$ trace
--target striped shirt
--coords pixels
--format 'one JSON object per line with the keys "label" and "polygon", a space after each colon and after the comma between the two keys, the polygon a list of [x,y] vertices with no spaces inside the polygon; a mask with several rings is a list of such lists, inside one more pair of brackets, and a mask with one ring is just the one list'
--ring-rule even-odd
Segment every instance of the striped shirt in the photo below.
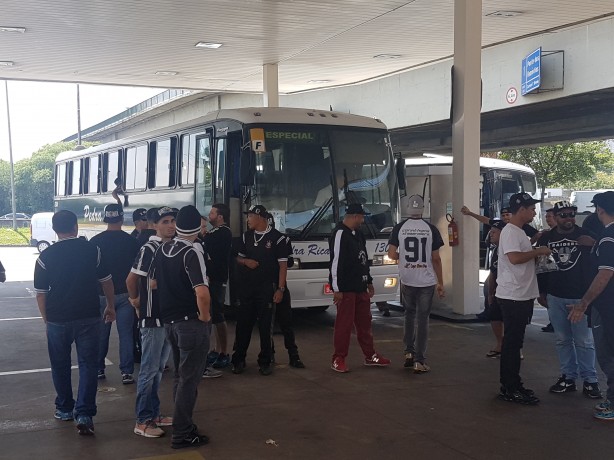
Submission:
{"label": "striped shirt", "polygon": [[132,267],[131,272],[139,276],[139,297],[140,301],[139,314],[139,327],[161,327],[160,310],[157,289],[151,289],[148,276],[156,251],[162,244],[162,240],[155,235],[150,237],[149,241],[141,247]]}

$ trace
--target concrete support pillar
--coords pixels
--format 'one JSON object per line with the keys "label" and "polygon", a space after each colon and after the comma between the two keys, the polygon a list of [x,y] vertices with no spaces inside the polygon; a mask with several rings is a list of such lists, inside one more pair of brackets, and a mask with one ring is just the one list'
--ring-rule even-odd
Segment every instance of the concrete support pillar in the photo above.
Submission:
{"label": "concrete support pillar", "polygon": [[467,315],[479,312],[479,229],[477,220],[461,215],[460,210],[464,204],[474,211],[479,209],[479,185],[480,127],[481,95],[481,52],[482,0],[455,0],[454,39],[454,56],[452,130],[453,164],[453,216],[458,223],[460,244],[453,248],[452,308],[455,313]]}
{"label": "concrete support pillar", "polygon": [[278,75],[278,64],[265,64],[263,67],[263,105],[266,107],[279,107],[279,98]]}

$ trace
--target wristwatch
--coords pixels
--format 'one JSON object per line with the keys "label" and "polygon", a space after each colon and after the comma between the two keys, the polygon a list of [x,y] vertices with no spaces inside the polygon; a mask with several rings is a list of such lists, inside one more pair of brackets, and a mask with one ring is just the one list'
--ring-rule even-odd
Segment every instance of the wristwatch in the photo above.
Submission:
{"label": "wristwatch", "polygon": [[278,287],[278,290],[282,292],[282,293],[285,292],[286,288],[284,287]]}

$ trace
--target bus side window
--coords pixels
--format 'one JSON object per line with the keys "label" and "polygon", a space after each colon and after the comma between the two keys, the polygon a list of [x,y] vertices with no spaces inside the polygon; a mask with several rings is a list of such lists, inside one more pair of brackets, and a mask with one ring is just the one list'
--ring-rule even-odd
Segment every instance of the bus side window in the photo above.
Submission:
{"label": "bus side window", "polygon": [[125,160],[126,164],[125,169],[125,190],[145,190],[147,183],[147,163],[148,148],[147,144],[137,146],[126,149],[126,156]]}
{"label": "bus side window", "polygon": [[99,192],[99,156],[95,155],[87,160],[88,167],[87,170],[87,193],[94,194]]}
{"label": "bus side window", "polygon": [[119,170],[119,151],[112,151],[104,154],[104,174],[103,183],[104,187],[103,192],[111,192],[116,187],[114,182],[116,178],[120,177]]}
{"label": "bus side window", "polygon": [[67,163],[61,163],[56,166],[56,173],[55,177],[56,181],[55,188],[56,186],[56,196],[66,196],[66,175]]}
{"label": "bus side window", "polygon": [[181,180],[180,185],[185,186],[194,184],[195,172],[195,152],[196,136],[193,134],[190,135],[186,134],[181,137],[182,151],[180,166],[181,171],[180,180]]}
{"label": "bus side window", "polygon": [[160,141],[150,143],[150,175],[151,175],[149,183],[151,188],[166,188],[175,186],[175,169],[176,157],[175,153],[176,147],[176,138]]}
{"label": "bus side window", "polygon": [[70,173],[71,178],[70,179],[70,185],[71,183],[70,192],[71,195],[79,195],[81,191],[81,160],[75,160],[71,162]]}
{"label": "bus side window", "polygon": [[216,147],[215,168],[215,202],[225,202],[225,185],[226,181],[225,177],[226,165],[225,160],[226,156],[225,151],[226,151],[227,139],[218,139]]}

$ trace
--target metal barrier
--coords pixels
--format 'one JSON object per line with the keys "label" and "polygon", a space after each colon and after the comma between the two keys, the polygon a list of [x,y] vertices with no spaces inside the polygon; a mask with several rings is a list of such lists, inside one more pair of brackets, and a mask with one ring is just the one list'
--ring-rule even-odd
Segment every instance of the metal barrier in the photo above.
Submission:
{"label": "metal barrier", "polygon": [[[29,219],[17,218],[16,220],[17,226],[18,228],[22,228],[29,227],[30,225],[31,220]],[[13,220],[11,219],[0,219],[0,228],[12,228],[13,226]]]}

